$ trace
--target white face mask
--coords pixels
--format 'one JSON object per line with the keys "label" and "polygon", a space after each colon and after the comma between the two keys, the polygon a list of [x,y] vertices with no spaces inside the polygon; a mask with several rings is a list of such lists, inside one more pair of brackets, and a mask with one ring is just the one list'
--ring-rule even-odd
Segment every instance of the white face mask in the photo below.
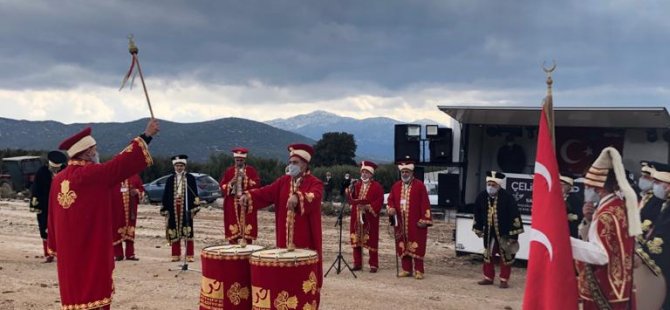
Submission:
{"label": "white face mask", "polygon": [[290,175],[292,177],[297,177],[300,173],[300,167],[297,165],[293,164],[289,164],[286,169],[286,174]]}
{"label": "white face mask", "polygon": [[493,186],[487,185],[486,188],[487,193],[492,196],[494,195],[498,192],[498,188]]}
{"label": "white face mask", "polygon": [[594,188],[587,188],[585,189],[584,190],[584,196],[585,202],[597,203],[600,199]]}
{"label": "white face mask", "polygon": [[638,182],[638,185],[640,189],[642,192],[646,192],[652,189],[654,183],[647,178],[643,178],[641,177]]}
{"label": "white face mask", "polygon": [[660,199],[665,200],[668,198],[667,195],[667,193],[663,185],[658,183],[654,183],[656,184],[653,184],[653,193],[655,197]]}
{"label": "white face mask", "polygon": [[100,162],[99,152],[98,154],[97,150],[93,158],[92,159],[93,162],[97,164],[101,163]]}

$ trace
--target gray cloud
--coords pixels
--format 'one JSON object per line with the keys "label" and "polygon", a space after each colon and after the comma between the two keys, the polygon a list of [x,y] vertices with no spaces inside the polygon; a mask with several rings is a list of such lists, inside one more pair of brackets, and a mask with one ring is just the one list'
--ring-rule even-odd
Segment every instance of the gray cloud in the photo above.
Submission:
{"label": "gray cloud", "polygon": [[[259,1],[10,1],[0,2],[0,89],[74,88],[83,84],[117,87],[129,63],[125,35],[135,33],[140,49],[140,59],[147,76],[167,81],[189,79],[212,85],[251,85],[255,83],[305,90],[295,96],[304,101],[341,97],[349,93],[372,93],[383,96],[427,84],[464,85],[468,88],[497,89],[537,89],[541,95],[543,86],[540,63],[554,59],[560,64],[555,77],[557,88],[562,88],[578,101],[609,100],[608,94],[594,94],[584,89],[618,93],[616,100],[666,102],[669,94],[660,88],[670,83],[669,76],[665,72],[670,46],[666,41],[670,22],[663,15],[670,7],[666,2],[606,1],[417,1]],[[242,94],[251,100],[264,94]],[[318,91],[308,88],[316,84]]]}

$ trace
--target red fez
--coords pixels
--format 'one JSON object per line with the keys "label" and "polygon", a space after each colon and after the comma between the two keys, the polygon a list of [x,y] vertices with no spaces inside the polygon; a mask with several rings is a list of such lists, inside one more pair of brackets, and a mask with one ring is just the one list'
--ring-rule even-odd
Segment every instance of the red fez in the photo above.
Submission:
{"label": "red fez", "polygon": [[306,162],[309,163],[314,153],[314,150],[312,146],[305,144],[292,144],[288,146],[289,156],[289,158],[295,156],[300,158]]}
{"label": "red fez", "polygon": [[368,161],[361,161],[361,171],[366,170],[373,174],[374,174],[378,166],[374,162]]}
{"label": "red fez", "polygon": [[92,130],[89,126],[78,133],[62,141],[58,148],[61,150],[65,150],[71,158],[76,155],[86,150],[91,147],[96,145],[96,142],[91,135]]}
{"label": "red fez", "polygon": [[248,153],[248,149],[241,147],[237,147],[233,149],[232,150],[234,159],[235,158],[246,158]]}

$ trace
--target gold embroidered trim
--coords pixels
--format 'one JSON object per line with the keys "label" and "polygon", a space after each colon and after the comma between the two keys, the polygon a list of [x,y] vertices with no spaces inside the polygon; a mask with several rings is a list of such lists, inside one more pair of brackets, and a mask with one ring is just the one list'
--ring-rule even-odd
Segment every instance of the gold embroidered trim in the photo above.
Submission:
{"label": "gold embroidered trim", "polygon": [[153,164],[153,160],[148,149],[148,145],[146,143],[142,138],[138,137],[137,137],[132,140],[136,141],[142,152],[144,156],[145,162],[147,167],[152,165]]}
{"label": "gold embroidered trim", "polygon": [[62,305],[61,308],[63,310],[83,310],[94,309],[102,307],[111,304],[112,300],[112,299],[111,295],[110,297],[102,299],[102,300],[95,301],[83,304],[66,305]]}
{"label": "gold embroidered trim", "polygon": [[296,267],[315,264],[318,262],[318,257],[314,257],[316,258],[311,258],[307,260],[297,261],[274,261],[276,260],[268,261],[260,261],[254,258],[250,259],[250,264],[255,266],[268,267]]}

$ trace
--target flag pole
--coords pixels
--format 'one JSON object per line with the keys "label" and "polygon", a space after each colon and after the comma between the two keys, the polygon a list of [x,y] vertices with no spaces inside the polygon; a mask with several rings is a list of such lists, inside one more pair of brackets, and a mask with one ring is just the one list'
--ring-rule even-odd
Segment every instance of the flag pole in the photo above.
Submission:
{"label": "flag pole", "polygon": [[546,68],[543,63],[542,67],[547,76],[546,82],[547,86],[547,94],[545,100],[543,104],[543,111],[546,115],[547,123],[549,128],[552,144],[555,151],[555,129],[554,116],[553,101],[552,88],[553,80],[551,75],[556,68],[556,64],[553,60],[553,64],[550,68]]}

